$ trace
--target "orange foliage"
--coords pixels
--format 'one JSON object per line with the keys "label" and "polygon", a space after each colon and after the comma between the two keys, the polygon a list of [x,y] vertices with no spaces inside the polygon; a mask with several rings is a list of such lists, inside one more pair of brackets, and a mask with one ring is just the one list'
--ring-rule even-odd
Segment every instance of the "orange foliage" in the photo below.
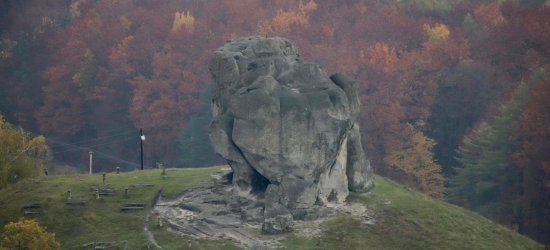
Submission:
{"label": "orange foliage", "polygon": [[307,26],[309,25],[309,18],[308,13],[316,9],[317,9],[317,4],[312,0],[304,6],[300,0],[298,10],[291,10],[287,11],[279,10],[276,15],[271,22],[265,20],[258,23],[257,32],[263,36],[270,35],[283,35],[288,33],[291,31],[290,26],[294,24],[298,25]]}
{"label": "orange foliage", "polygon": [[[524,192],[521,198],[521,202],[526,211],[525,220],[525,229],[530,235],[534,235],[540,238],[546,237],[543,232],[550,230],[550,215],[546,212],[550,210],[550,203],[544,203],[548,198],[550,194],[550,155],[547,153],[550,152],[550,102],[547,100],[550,95],[550,80],[541,80],[531,92],[531,97],[525,104],[518,122],[513,125],[514,131],[514,138],[517,142],[518,148],[513,157],[516,164],[522,169],[523,177],[523,186]],[[534,202],[541,203],[537,206],[532,206]]]}
{"label": "orange foliage", "polygon": [[184,62],[185,57],[179,53],[171,52],[166,54],[156,54],[153,61],[154,74],[151,80],[141,76],[137,77],[132,83],[136,86],[132,103],[132,109],[130,112],[130,118],[134,120],[137,126],[144,129],[149,136],[150,140],[148,151],[158,155],[163,154],[166,158],[164,162],[172,163],[167,159],[173,159],[175,155],[174,147],[168,145],[175,145],[183,128],[187,125],[187,118],[193,111],[193,104],[197,102],[195,95],[198,91],[197,86],[193,84],[197,80],[195,75],[190,71],[185,69]]}
{"label": "orange foliage", "polygon": [[387,74],[395,69],[395,65],[398,61],[397,55],[394,48],[390,50],[386,44],[382,43],[376,43],[374,48],[369,48],[369,54],[370,58],[367,62],[378,68],[383,69]]}
{"label": "orange foliage", "polygon": [[253,35],[256,29],[256,23],[258,19],[262,16],[263,12],[257,0],[225,0],[224,2],[227,7],[229,12],[233,18],[229,19],[227,26],[230,31],[236,34],[232,38],[236,38],[239,36],[248,36]]}
{"label": "orange foliage", "polygon": [[501,11],[500,10],[498,5],[496,2],[492,2],[494,3],[480,5],[475,11],[474,13],[477,18],[481,21],[483,25],[490,27],[492,27],[499,24],[504,22],[505,21]]}
{"label": "orange foliage", "polygon": [[[459,142],[438,143],[447,137],[460,138],[474,125],[489,115],[529,72],[541,68],[549,69],[550,31],[544,26],[550,19],[550,9],[537,4],[519,7],[512,4],[483,3],[455,3],[447,14],[417,12],[414,8],[391,5],[379,5],[378,1],[313,1],[285,0],[275,1],[257,0],[189,1],[163,0],[133,1],[104,0],[100,1],[83,1],[77,0],[53,17],[72,16],[72,20],[63,29],[47,18],[26,16],[15,18],[11,27],[0,27],[11,40],[0,43],[0,73],[4,82],[0,107],[16,108],[27,104],[26,117],[36,116],[41,131],[66,139],[84,140],[99,136],[106,127],[143,127],[148,135],[147,159],[160,159],[166,164],[172,162],[177,137],[192,115],[196,115],[197,94],[209,77],[206,65],[212,54],[226,39],[254,35],[288,37],[296,43],[304,59],[320,64],[330,74],[339,70],[357,79],[363,109],[359,117],[364,148],[377,173],[402,181],[416,174],[420,176],[435,167],[415,169],[401,161],[388,161],[404,154],[407,159],[425,159],[434,150],[435,158],[452,157]],[[519,138],[523,138],[515,159],[517,165],[539,171],[538,177],[550,165],[535,154],[535,148],[545,148],[545,144],[539,140],[546,117],[536,109],[542,109],[540,96],[533,95],[536,101],[526,106],[524,117],[514,130]],[[28,48],[22,48],[25,41],[13,40],[18,36],[10,30],[34,30],[27,37]],[[136,148],[111,147],[121,159],[135,154]],[[415,141],[425,146],[422,150],[410,150]],[[456,121],[469,120],[458,125],[463,130],[453,130]],[[452,163],[441,163],[442,169],[452,169]],[[445,145],[448,150],[437,153],[437,146]],[[413,172],[394,171],[397,165]],[[537,178],[533,185],[543,183]],[[415,124],[411,130],[407,124]]]}
{"label": "orange foliage", "polygon": [[131,76],[132,75],[136,72],[134,68],[128,64],[129,57],[130,53],[130,43],[134,42],[134,37],[132,36],[127,36],[119,45],[118,43],[117,48],[113,48],[109,57],[109,60],[112,65],[117,65],[118,67],[116,68],[122,69],[126,74]]}
{"label": "orange foliage", "polygon": [[[404,175],[399,180],[408,185],[432,197],[443,197],[445,179],[441,174],[441,166],[436,164],[432,150],[436,143],[431,139],[428,138],[421,132],[414,133],[403,149],[392,151],[383,160],[397,171]],[[414,130],[413,126],[408,123],[408,129],[412,131]]]}

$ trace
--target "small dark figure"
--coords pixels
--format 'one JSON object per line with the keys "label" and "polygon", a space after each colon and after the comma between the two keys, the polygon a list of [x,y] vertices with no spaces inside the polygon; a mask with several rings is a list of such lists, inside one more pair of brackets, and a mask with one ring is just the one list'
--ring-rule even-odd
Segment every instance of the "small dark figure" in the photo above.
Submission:
{"label": "small dark figure", "polygon": [[344,231],[342,231],[340,237],[341,242],[345,242],[345,236],[346,232]]}
{"label": "small dark figure", "polygon": [[116,170],[116,174],[120,174],[120,167],[117,167]]}
{"label": "small dark figure", "polygon": [[128,196],[129,194],[129,190],[127,186],[125,189],[125,196]]}
{"label": "small dark figure", "polygon": [[45,167],[43,170],[45,175],[48,176],[48,171]]}
{"label": "small dark figure", "polygon": [[106,173],[103,173],[103,186],[107,185],[106,184]]}
{"label": "small dark figure", "polygon": [[322,244],[322,239],[319,235],[318,240],[317,246],[321,246]]}

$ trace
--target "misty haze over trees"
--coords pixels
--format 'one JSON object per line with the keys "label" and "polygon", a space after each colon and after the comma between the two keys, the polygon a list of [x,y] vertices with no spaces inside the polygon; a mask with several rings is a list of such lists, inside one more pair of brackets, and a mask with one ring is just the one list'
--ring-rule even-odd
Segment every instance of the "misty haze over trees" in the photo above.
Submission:
{"label": "misty haze over trees", "polygon": [[[222,162],[214,154],[206,133],[212,115],[210,110],[208,61],[215,50],[229,39],[246,36],[287,37],[296,43],[303,57],[324,67],[328,75],[340,71],[357,80],[362,107],[359,118],[363,147],[376,173],[427,194],[472,210],[544,243],[550,242],[550,0],[503,0],[499,1],[445,0],[396,1],[392,0],[330,0],[306,1],[230,0],[218,1],[196,0],[0,0],[0,112],[7,123],[0,120],[0,178],[8,178],[8,168],[16,155],[6,147],[22,151],[27,144],[5,143],[7,136],[25,138],[44,136],[50,148],[39,150],[51,152],[44,165],[52,170],[59,165],[69,165],[86,171],[90,148],[97,151],[94,172],[111,171],[119,165],[124,171],[139,168],[139,127],[145,133],[145,165],[151,167],[159,162],[168,167],[203,167]],[[8,122],[27,131],[18,134]],[[41,173],[38,165],[31,173]]]}

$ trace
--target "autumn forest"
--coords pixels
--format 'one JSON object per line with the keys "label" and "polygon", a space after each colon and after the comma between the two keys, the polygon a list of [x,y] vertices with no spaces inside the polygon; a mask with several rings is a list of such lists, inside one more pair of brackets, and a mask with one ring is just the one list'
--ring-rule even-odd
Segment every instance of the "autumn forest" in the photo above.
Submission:
{"label": "autumn forest", "polygon": [[213,152],[206,132],[211,118],[208,62],[214,51],[229,39],[247,36],[287,37],[295,42],[304,58],[323,66],[327,73],[343,72],[358,82],[362,108],[359,117],[363,147],[376,173],[431,196],[467,208],[543,243],[550,244],[550,1],[542,0],[310,0],[219,0],[5,0],[0,2],[0,125],[6,132],[20,126],[28,140],[35,139],[49,146],[36,148],[45,167],[52,171],[63,165],[85,173],[89,158],[88,149],[96,150],[96,171],[133,170],[139,162],[139,128],[147,136],[144,145],[146,167],[150,168],[159,162],[169,167],[203,167],[223,163]]}

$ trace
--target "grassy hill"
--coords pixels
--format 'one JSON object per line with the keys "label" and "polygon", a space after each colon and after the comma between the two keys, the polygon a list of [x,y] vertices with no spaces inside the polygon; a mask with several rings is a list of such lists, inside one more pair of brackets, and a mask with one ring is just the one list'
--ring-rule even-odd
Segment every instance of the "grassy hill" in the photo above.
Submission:
{"label": "grassy hill", "polygon": [[[102,174],[41,177],[22,181],[9,189],[0,191],[0,234],[4,225],[24,216],[23,204],[41,203],[47,213],[33,217],[50,232],[55,234],[63,249],[81,249],[82,244],[89,242],[128,240],[128,249],[146,249],[147,238],[143,228],[147,211],[120,212],[120,208],[127,202],[145,202],[148,210],[156,193],[162,188],[163,196],[175,196],[186,189],[211,185],[210,174],[219,171],[220,167],[198,169],[167,169],[167,175],[161,175],[161,170],[148,170],[117,174],[111,173],[107,174],[107,187],[115,190],[116,195],[96,200],[90,188],[102,185]],[[371,192],[363,194],[351,194],[347,201],[367,204],[368,211],[376,219],[376,225],[363,225],[350,214],[342,213],[320,224],[322,240],[322,246],[316,246],[317,240],[294,236],[292,229],[285,241],[281,242],[283,249],[471,249],[544,249],[541,245],[500,225],[494,223],[474,213],[426,196],[400,186],[388,180],[378,177]],[[186,238],[161,228],[153,217],[149,226],[157,241],[164,249],[188,249]],[[241,249],[230,240],[200,241],[200,249]],[[87,204],[83,206],[69,206],[65,204],[68,189],[72,190],[72,200],[86,200]],[[154,187],[133,187],[132,184],[152,183]],[[340,231],[346,231],[346,242],[339,242]],[[124,197],[124,187],[130,187],[130,196]]]}

